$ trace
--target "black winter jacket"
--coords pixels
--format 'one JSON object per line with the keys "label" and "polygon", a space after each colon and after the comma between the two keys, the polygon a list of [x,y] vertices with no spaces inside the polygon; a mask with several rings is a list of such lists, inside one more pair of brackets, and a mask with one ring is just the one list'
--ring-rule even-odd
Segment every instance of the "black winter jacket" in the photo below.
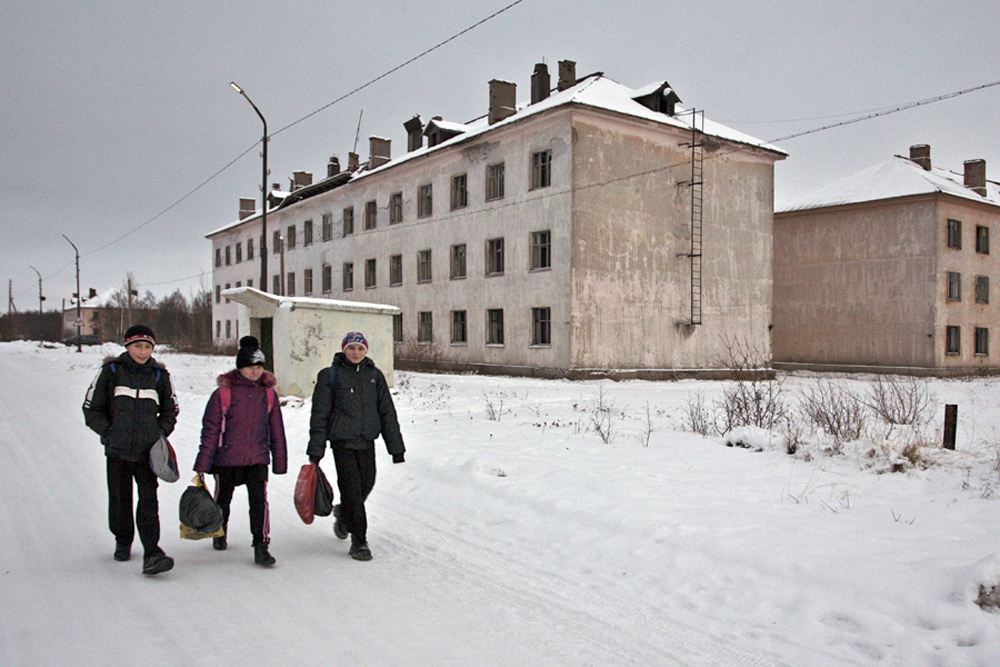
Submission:
{"label": "black winter jacket", "polygon": [[151,358],[144,364],[138,364],[125,352],[119,356],[106,358],[101,370],[90,385],[82,408],[87,426],[100,435],[107,457],[136,462],[148,457],[148,452],[160,435],[168,436],[174,429],[179,410],[168,372],[163,365]]}
{"label": "black winter jacket", "polygon": [[[307,453],[311,459],[322,459],[328,440],[334,447],[367,448],[380,434],[395,461],[401,461],[405,449],[393,401],[384,376],[371,359],[366,357],[357,365],[351,364],[342,353],[336,353],[332,366],[319,372],[313,394],[310,427],[310,436]],[[330,375],[335,369],[336,387],[331,386]]]}

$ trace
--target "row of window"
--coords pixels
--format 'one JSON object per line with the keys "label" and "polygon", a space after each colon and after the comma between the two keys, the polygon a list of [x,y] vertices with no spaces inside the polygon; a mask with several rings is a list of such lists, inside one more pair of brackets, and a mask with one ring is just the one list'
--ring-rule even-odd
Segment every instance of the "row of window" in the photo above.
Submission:
{"label": "row of window", "polygon": [[[960,272],[947,272],[947,301],[962,301],[962,278]],[[989,277],[976,275],[975,278],[975,303],[980,304],[988,304],[990,287]]]}
{"label": "row of window", "polygon": [[[530,233],[529,271],[541,271],[550,269],[552,265],[552,238],[550,229]],[[500,276],[506,272],[506,246],[504,236],[486,240],[484,268],[485,276]],[[449,278],[454,280],[467,278],[467,244],[450,245],[448,261]],[[416,253],[416,274],[418,283],[428,283],[433,281],[433,249],[422,249]],[[296,272],[287,272],[283,291],[280,275],[273,275],[272,291],[276,294],[297,295]],[[396,254],[389,257],[389,287],[403,285],[403,254]],[[364,262],[364,288],[369,289],[377,288],[377,259],[371,258]],[[352,291],[355,287],[354,262],[346,262],[342,264],[341,281],[341,291]],[[321,292],[327,294],[333,292],[333,270],[329,264],[323,264],[321,271]],[[303,272],[302,294],[311,295],[314,291],[314,269],[306,268]],[[215,302],[220,303],[222,286],[216,285]],[[248,280],[246,285],[252,287],[252,280]],[[224,288],[229,289],[231,284],[226,284]]]}
{"label": "row of window", "polygon": [[[551,307],[537,307],[531,309],[531,324],[529,344],[533,347],[551,347]],[[504,309],[488,309],[485,311],[484,344],[490,346],[502,346],[506,344],[504,320]],[[469,341],[469,329],[468,310],[454,310],[449,313],[450,335],[449,342],[453,345],[467,345]],[[434,320],[432,311],[419,311],[417,315],[416,341],[420,344],[432,344],[434,340]],[[402,314],[393,315],[393,338],[395,343],[402,343],[404,339],[404,322]]]}
{"label": "row of window", "polygon": [[[550,149],[531,153],[530,189],[534,190],[550,186],[552,175],[552,154]],[[485,201],[492,201],[505,198],[505,164],[500,162],[486,167],[485,180]],[[469,203],[468,175],[464,173],[451,177],[450,208],[456,210],[467,207]],[[272,253],[280,254],[283,244],[286,251],[296,248],[298,243],[298,225],[288,225],[283,238],[280,230],[273,231],[272,244]],[[434,203],[433,184],[422,184],[417,189],[417,218],[430,217],[433,213]],[[233,249],[235,249],[235,263],[242,263],[242,241],[237,241],[235,245],[216,248],[215,267],[230,266],[233,262]],[[403,222],[403,192],[390,193],[388,204],[388,221],[390,225]],[[363,230],[377,229],[379,209],[376,199],[365,203],[363,215]],[[355,217],[353,205],[342,210],[342,235],[347,236],[355,234]],[[333,214],[323,214],[321,232],[323,241],[333,240]],[[307,246],[313,243],[313,220],[305,220],[302,229],[302,245]],[[248,261],[254,258],[253,238],[248,238],[246,244]]]}
{"label": "row of window", "polygon": [[[961,340],[962,338],[960,326],[946,326],[946,335],[945,340],[946,354],[951,355],[961,355]],[[978,356],[989,356],[989,329],[984,327],[974,327],[973,339],[974,349],[974,354]]]}
{"label": "row of window", "polygon": [[[954,249],[962,249],[962,221],[955,219],[947,219],[947,247]],[[976,225],[975,232],[975,244],[976,252],[982,254],[989,254],[989,228],[981,225]]]}

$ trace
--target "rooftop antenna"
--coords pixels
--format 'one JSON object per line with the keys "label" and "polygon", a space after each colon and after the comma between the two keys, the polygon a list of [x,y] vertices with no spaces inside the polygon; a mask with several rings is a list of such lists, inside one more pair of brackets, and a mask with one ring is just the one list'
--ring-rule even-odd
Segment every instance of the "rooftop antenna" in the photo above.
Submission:
{"label": "rooftop antenna", "polygon": [[354,145],[353,152],[356,153],[357,151],[357,146],[360,134],[361,121],[363,114],[363,108],[359,114],[359,118]]}

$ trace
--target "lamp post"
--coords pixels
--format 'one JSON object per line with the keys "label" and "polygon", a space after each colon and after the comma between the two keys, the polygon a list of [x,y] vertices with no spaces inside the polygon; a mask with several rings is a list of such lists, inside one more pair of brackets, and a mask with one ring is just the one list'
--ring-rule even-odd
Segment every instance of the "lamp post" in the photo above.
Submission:
{"label": "lamp post", "polygon": [[45,299],[42,288],[42,277],[39,271],[35,267],[28,265],[38,275],[39,283],[39,340],[41,340],[43,336],[43,307],[42,303]]}
{"label": "lamp post", "polygon": [[76,297],[76,315],[77,343],[77,352],[82,353],[81,329],[82,327],[81,304],[82,297],[80,289],[79,251],[73,242],[64,234],[62,236],[67,240],[74,249],[76,262],[76,284],[77,288]]}
{"label": "lamp post", "polygon": [[267,248],[266,244],[267,232],[267,197],[268,193],[267,186],[268,171],[267,164],[267,149],[268,141],[266,120],[261,112],[243,90],[236,83],[231,82],[230,86],[245,98],[260,118],[263,124],[262,151],[262,168],[261,197],[262,206],[261,219],[261,233],[260,254],[261,262],[260,285],[261,291],[267,292]]}

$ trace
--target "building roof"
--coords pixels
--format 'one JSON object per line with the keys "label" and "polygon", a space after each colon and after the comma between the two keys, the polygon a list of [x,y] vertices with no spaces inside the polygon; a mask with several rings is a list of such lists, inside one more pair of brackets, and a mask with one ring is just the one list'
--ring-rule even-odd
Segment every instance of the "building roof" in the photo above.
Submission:
{"label": "building roof", "polygon": [[785,202],[776,207],[776,213],[813,209],[884,200],[917,195],[940,193],[1000,206],[1000,184],[987,180],[986,185],[987,192],[985,198],[964,185],[964,175],[936,167],[927,170],[909,158],[896,155],[890,159],[820,188],[813,192]]}
{"label": "building roof", "polygon": [[[563,91],[555,92],[547,98],[533,104],[520,103],[515,114],[490,125],[486,115],[464,124],[437,118],[430,120],[427,127],[434,125],[454,136],[434,146],[425,146],[388,161],[374,169],[369,169],[365,163],[345,181],[342,174],[332,178],[340,178],[337,185],[378,172],[457,143],[465,141],[506,125],[519,122],[528,117],[556,108],[574,104],[604,110],[669,126],[690,130],[693,116],[678,106],[674,115],[651,109],[636,100],[657,91],[672,91],[664,80],[634,89],[629,88],[598,73],[582,79],[575,85]],[[706,136],[767,151],[783,158],[788,154],[781,149],[756,138],[705,118],[699,128]],[[208,238],[259,217],[259,211],[254,215],[225,225],[206,234]],[[297,198],[291,193],[294,202],[328,189],[323,187],[329,178],[309,186],[311,190],[303,193]]]}

